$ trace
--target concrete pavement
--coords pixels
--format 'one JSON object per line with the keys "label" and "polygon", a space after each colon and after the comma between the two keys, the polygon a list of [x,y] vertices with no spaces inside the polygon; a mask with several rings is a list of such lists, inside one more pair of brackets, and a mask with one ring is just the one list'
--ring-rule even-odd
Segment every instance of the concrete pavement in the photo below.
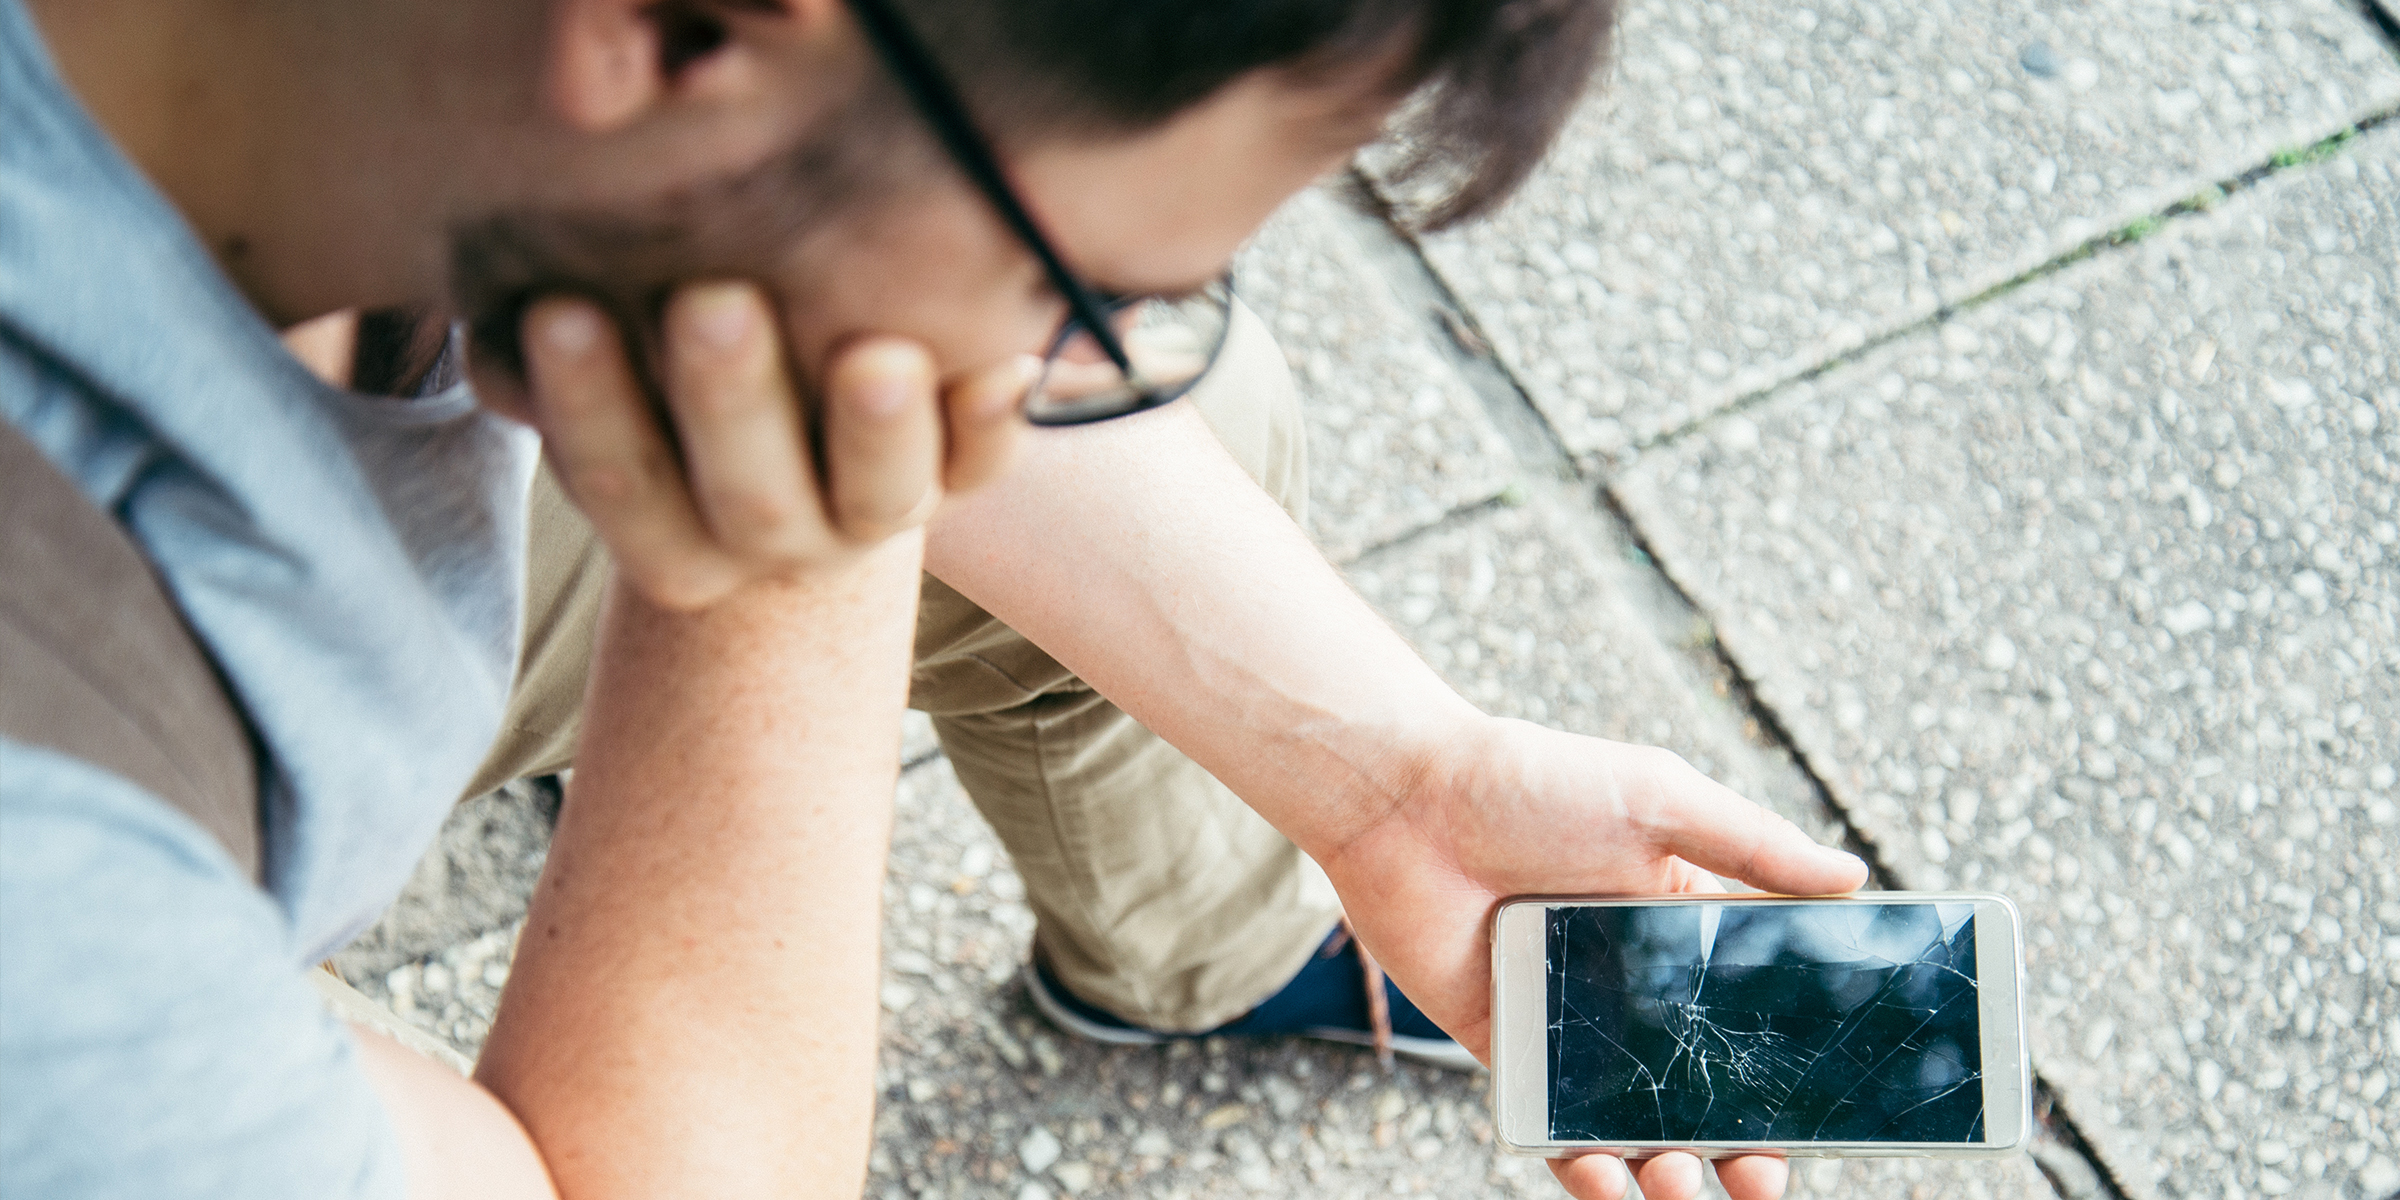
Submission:
{"label": "concrete pavement", "polygon": [[1910,885],[1992,888],[2014,896],[2028,917],[2036,1060],[2130,1195],[2386,1194],[2396,1186],[2400,1105],[2381,1096],[2400,1049],[2400,852],[2392,783],[2400,746],[2400,632],[2393,505],[2400,497],[2400,127],[2385,127],[2311,169],[2286,172],[2122,251],[2077,264],[1643,457],[1620,486],[1658,553],[1704,608],[1727,615],[1719,633],[1853,822]]}

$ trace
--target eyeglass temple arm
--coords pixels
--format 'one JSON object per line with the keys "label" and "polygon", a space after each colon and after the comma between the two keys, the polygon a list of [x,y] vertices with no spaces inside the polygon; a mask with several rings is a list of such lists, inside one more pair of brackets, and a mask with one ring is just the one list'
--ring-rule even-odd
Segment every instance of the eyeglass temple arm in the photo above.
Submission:
{"label": "eyeglass temple arm", "polygon": [[1132,364],[1095,297],[1066,266],[1017,197],[983,138],[975,132],[965,106],[916,34],[885,0],[847,0],[849,7],[878,46],[907,93],[958,163],[1020,240],[1036,255],[1052,285],[1067,302],[1073,320],[1090,332],[1113,363],[1129,380],[1135,378]]}

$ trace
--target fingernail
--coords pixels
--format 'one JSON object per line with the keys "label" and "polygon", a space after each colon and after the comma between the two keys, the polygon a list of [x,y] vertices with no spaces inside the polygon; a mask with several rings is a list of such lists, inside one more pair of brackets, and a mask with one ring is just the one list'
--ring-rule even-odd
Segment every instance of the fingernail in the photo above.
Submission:
{"label": "fingernail", "polygon": [[888,376],[863,384],[857,396],[856,405],[865,414],[876,417],[887,417],[897,414],[906,404],[915,390],[907,380]]}
{"label": "fingernail", "polygon": [[720,348],[729,348],[738,344],[748,335],[754,320],[754,307],[746,288],[737,284],[700,284],[688,288],[683,299],[684,325],[691,334],[707,344]]}
{"label": "fingernail", "polygon": [[931,386],[923,353],[912,345],[895,339],[864,346],[853,353],[843,374],[851,381],[842,389],[849,395],[847,403],[863,415],[876,418],[891,417],[930,392]]}
{"label": "fingernail", "polygon": [[598,342],[602,333],[602,317],[588,305],[576,301],[550,306],[543,315],[539,336],[557,353],[570,357],[579,357],[590,351]]}

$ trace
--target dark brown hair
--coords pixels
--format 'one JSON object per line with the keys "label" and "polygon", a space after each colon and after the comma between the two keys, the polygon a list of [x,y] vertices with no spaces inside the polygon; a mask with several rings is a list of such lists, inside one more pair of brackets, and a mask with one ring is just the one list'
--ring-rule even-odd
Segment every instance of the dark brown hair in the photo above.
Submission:
{"label": "dark brown hair", "polygon": [[1487,212],[1514,191],[1543,155],[1609,47],[1616,0],[972,0],[898,0],[991,132],[1011,140],[1068,133],[1137,132],[1158,125],[1242,76],[1261,69],[1332,70],[1405,46],[1393,94],[1415,93],[1392,132],[1401,149],[1394,183],[1434,185],[1402,190],[1433,193],[1411,217],[1426,228],[1444,227]]}

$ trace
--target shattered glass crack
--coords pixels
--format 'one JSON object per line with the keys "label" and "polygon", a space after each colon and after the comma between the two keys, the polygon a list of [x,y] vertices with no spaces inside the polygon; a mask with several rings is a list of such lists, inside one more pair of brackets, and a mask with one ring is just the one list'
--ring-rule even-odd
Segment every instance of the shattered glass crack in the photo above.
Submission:
{"label": "shattered glass crack", "polygon": [[1985,1140],[1972,903],[1815,904],[1724,904],[1553,907],[1548,921],[1548,1032],[1552,1138],[1565,1141],[1978,1143]]}

